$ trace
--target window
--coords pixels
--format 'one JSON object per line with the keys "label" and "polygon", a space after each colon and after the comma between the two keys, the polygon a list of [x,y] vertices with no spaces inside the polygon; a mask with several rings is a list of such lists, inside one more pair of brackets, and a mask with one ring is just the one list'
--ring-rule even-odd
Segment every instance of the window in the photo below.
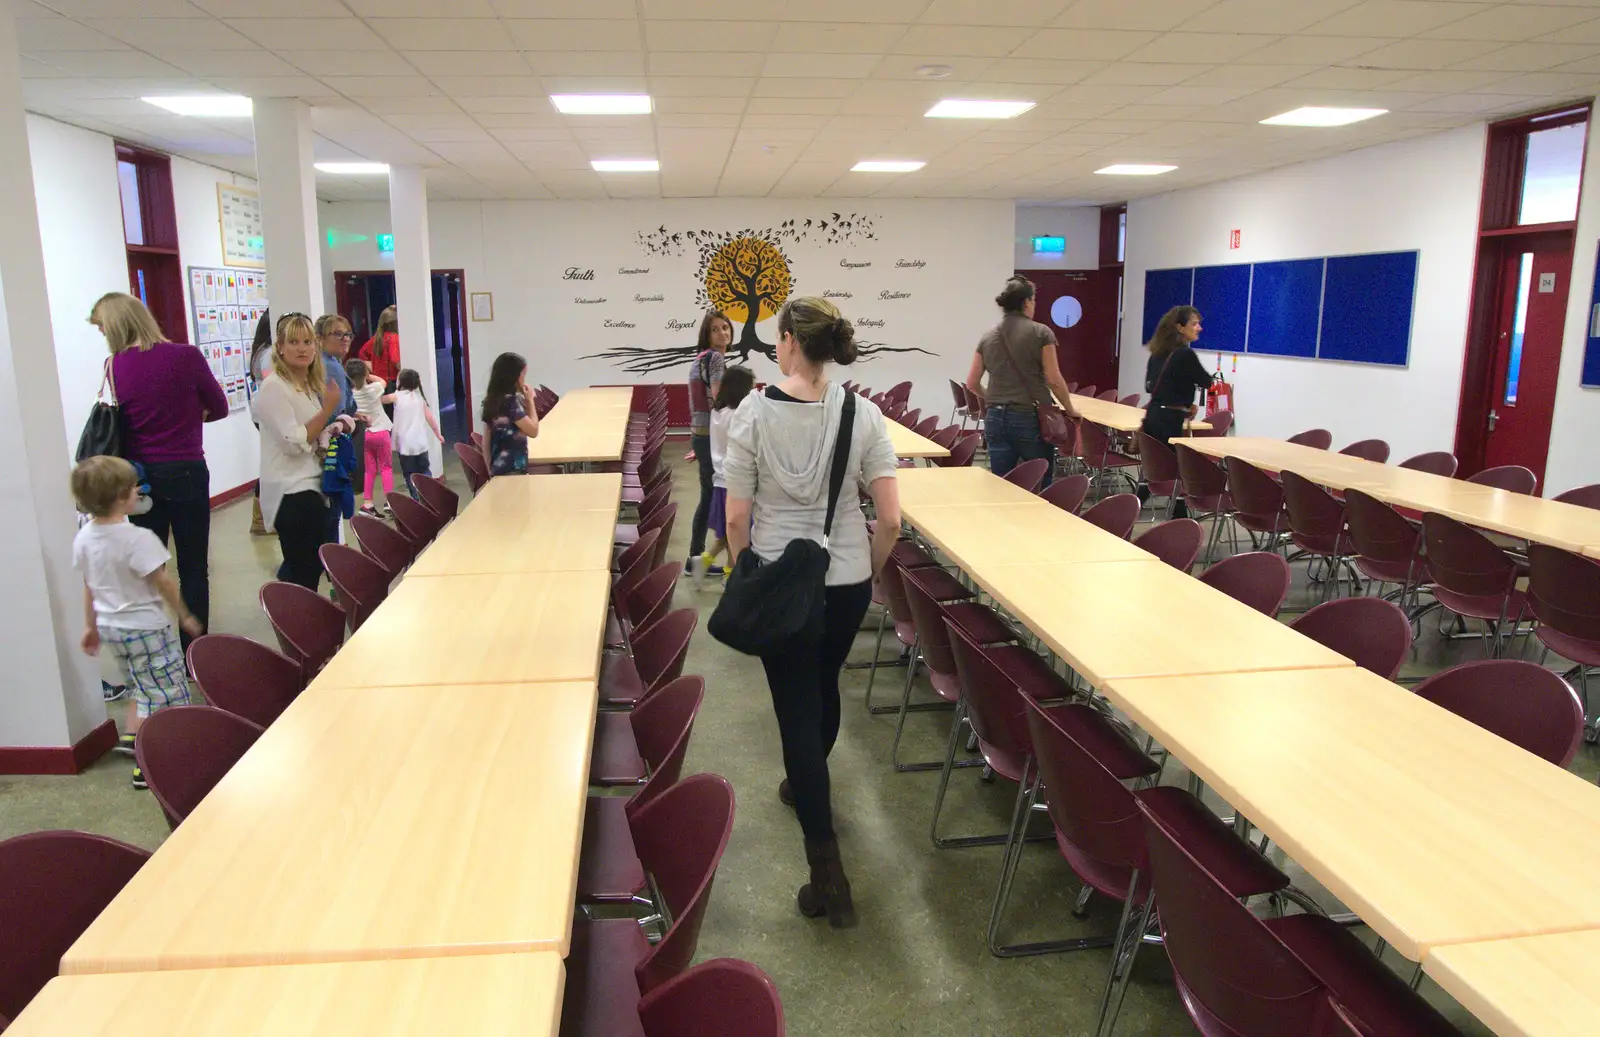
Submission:
{"label": "window", "polygon": [[134,162],[118,159],[118,170],[125,238],[125,243],[130,244],[141,245],[145,243],[143,228],[143,211],[140,198],[138,166]]}
{"label": "window", "polygon": [[1587,124],[1578,123],[1531,131],[1528,135],[1517,224],[1524,225],[1569,221],[1576,219]]}
{"label": "window", "polygon": [[1526,329],[1527,313],[1532,273],[1533,253],[1523,253],[1520,258],[1517,290],[1503,396],[1505,404],[1514,406],[1517,402],[1519,377]]}
{"label": "window", "polygon": [[119,142],[116,148],[117,168],[129,273],[129,291],[146,303],[169,341],[188,342],[188,327],[169,156]]}

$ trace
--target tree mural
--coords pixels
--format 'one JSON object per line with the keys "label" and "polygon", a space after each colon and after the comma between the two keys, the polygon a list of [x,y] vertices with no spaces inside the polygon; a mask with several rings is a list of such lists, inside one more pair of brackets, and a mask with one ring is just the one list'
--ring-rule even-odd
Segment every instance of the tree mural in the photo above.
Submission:
{"label": "tree mural", "polygon": [[[825,245],[852,245],[858,242],[877,240],[871,215],[832,213],[825,217],[787,220],[774,227],[728,231],[693,230],[671,231],[664,225],[636,237],[641,250],[648,256],[677,257],[691,251],[698,256],[696,305],[720,310],[743,329],[729,349],[729,360],[746,363],[753,352],[776,362],[776,346],[761,340],[755,325],[774,316],[794,292],[796,282],[785,247],[804,242]],[[658,347],[627,346],[588,355],[580,359],[603,359],[630,373],[645,374],[685,364],[698,352],[695,342],[680,346]],[[927,349],[858,341],[858,356],[864,359],[887,353],[932,353]]]}

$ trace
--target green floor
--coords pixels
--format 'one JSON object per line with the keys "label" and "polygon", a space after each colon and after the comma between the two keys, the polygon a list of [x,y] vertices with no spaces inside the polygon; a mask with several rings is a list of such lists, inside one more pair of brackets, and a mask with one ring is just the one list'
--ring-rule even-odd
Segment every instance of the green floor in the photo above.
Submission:
{"label": "green floor", "polygon": [[[862,707],[865,671],[846,673],[843,729],[832,760],[835,814],[862,924],[854,931],[838,932],[797,915],[793,895],[806,876],[799,827],[774,792],[782,773],[777,734],[759,664],[712,641],[701,626],[684,671],[705,676],[708,694],[695,730],[685,772],[716,771],[731,780],[739,796],[734,834],[720,868],[698,949],[701,958],[731,956],[751,960],[772,974],[783,996],[790,1032],[797,1035],[1087,1034],[1092,1027],[1109,956],[1099,950],[1002,961],[988,954],[984,937],[1001,856],[998,847],[935,851],[927,833],[937,773],[894,774],[888,764],[894,717],[868,715]],[[154,849],[168,831],[154,799],[129,787],[127,759],[111,755],[76,777],[0,777],[0,838],[44,828],[74,828],[100,832]],[[212,540],[212,629],[273,640],[255,594],[278,564],[277,542],[248,536],[250,505],[247,499],[215,513]],[[1115,904],[1096,903],[1082,924],[1068,914],[1079,885],[1050,843],[1029,846],[1016,884],[1007,942],[1109,932],[1116,922]],[[1192,1033],[1159,949],[1143,953],[1116,1032],[1123,1037],[1168,1037]],[[1007,824],[1013,791],[1002,781],[985,787],[972,770],[956,774],[947,803],[947,833],[998,831]],[[943,751],[949,714],[924,712],[908,722],[906,759],[934,759]],[[1475,642],[1444,644],[1429,630],[1405,676],[1427,673],[1480,652]],[[684,556],[697,490],[693,467],[678,463],[675,497],[680,509],[669,558]],[[1422,990],[1470,1034],[1488,1032],[1430,982]],[[686,579],[677,592],[677,606],[697,605],[706,618],[719,591],[695,590]],[[1591,781],[1600,769],[1600,754],[1586,744],[1573,768]],[[882,671],[878,692],[898,694],[904,670]],[[1332,900],[1290,862],[1284,864],[1299,884],[1331,904]],[[868,659],[872,640],[863,634],[855,657]],[[1165,781],[1182,783],[1188,775],[1170,764]],[[1306,591],[1297,586],[1289,607],[1302,603]]]}

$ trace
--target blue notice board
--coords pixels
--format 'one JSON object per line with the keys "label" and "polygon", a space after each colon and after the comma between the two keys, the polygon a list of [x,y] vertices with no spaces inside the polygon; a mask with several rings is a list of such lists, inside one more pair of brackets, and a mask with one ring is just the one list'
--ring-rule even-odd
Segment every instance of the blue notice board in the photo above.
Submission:
{"label": "blue notice board", "polygon": [[1586,338],[1581,380],[1581,385],[1585,387],[1600,387],[1600,257],[1597,257]]}
{"label": "blue notice board", "polygon": [[1200,267],[1195,270],[1193,304],[1201,312],[1203,332],[1197,348],[1208,351],[1244,352],[1246,343],[1246,333],[1249,320],[1251,281],[1251,264]]}
{"label": "blue notice board", "polygon": [[1172,307],[1191,304],[1195,271],[1192,267],[1180,269],[1152,270],[1146,272],[1143,320],[1143,342],[1149,342],[1161,317]]}
{"label": "blue notice board", "polygon": [[1419,252],[1407,251],[1327,258],[1318,359],[1403,366],[1407,363],[1415,295]]}
{"label": "blue notice board", "polygon": [[1256,263],[1254,267],[1249,326],[1248,349],[1249,353],[1308,358],[1316,357],[1324,264],[1323,258]]}

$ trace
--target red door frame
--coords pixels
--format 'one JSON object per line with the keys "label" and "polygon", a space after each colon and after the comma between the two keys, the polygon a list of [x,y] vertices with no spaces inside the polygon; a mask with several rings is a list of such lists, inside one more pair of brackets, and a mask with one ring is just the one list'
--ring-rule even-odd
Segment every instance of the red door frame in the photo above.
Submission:
{"label": "red door frame", "polygon": [[[473,398],[471,390],[470,339],[468,315],[465,311],[469,298],[465,281],[465,273],[463,268],[438,268],[430,270],[430,276],[453,276],[458,280],[460,287],[456,310],[462,350],[462,373],[464,394],[469,406]],[[379,269],[375,270],[347,270],[335,271],[332,275],[335,287],[335,305],[342,314],[346,310],[345,301],[348,297],[348,289],[343,278],[361,278],[381,276],[394,277],[394,269]],[[430,312],[428,319],[430,339],[433,333],[432,322],[434,317]],[[352,342],[352,351],[362,343]]]}
{"label": "red door frame", "polygon": [[[1455,440],[1460,476],[1467,477],[1485,468],[1489,416],[1495,398],[1498,351],[1497,339],[1504,296],[1501,274],[1508,254],[1524,252],[1526,240],[1551,232],[1566,232],[1571,241],[1577,221],[1521,226],[1516,224],[1529,132],[1589,121],[1589,102],[1576,102],[1489,125],[1479,223],[1479,238],[1470,303]],[[1559,363],[1559,340],[1552,363]],[[1583,171],[1580,167],[1580,204]],[[1536,467],[1542,475],[1543,461]]]}

